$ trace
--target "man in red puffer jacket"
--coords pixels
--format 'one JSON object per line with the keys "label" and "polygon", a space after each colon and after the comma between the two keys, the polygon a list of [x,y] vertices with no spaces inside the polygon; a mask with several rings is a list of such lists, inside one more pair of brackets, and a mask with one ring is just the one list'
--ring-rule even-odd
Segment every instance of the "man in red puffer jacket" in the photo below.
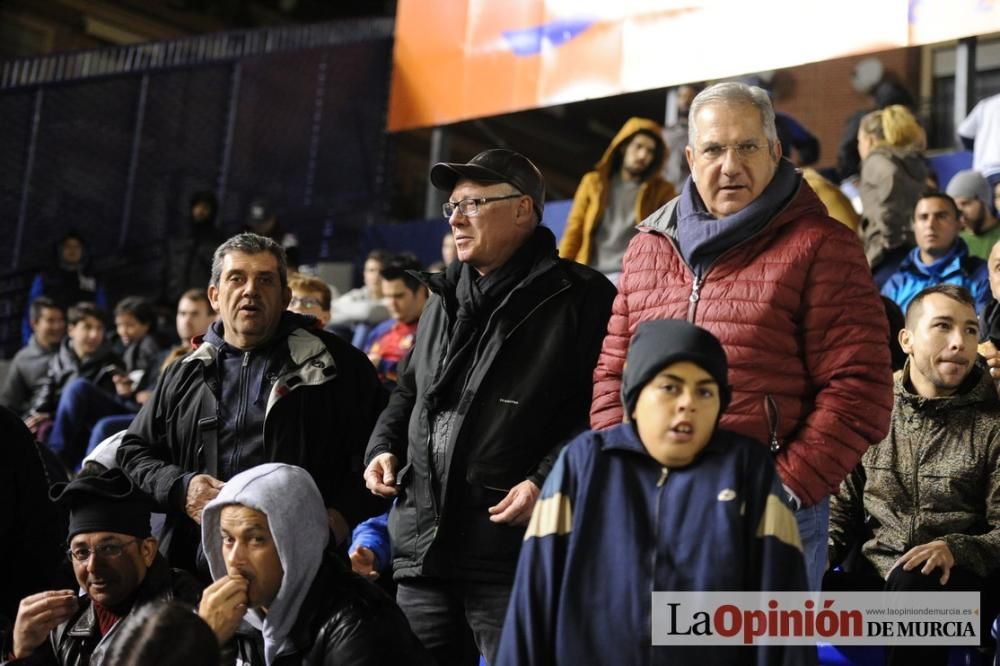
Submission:
{"label": "man in red puffer jacket", "polygon": [[764,90],[729,81],[707,88],[693,101],[687,157],[692,172],[680,195],[644,221],[625,255],[619,290],[595,374],[591,426],[601,430],[622,421],[621,376],[629,341],[641,320],[687,319],[718,336],[729,357],[733,399],[720,426],[769,444],[799,524],[811,587],[818,590],[825,567],[829,498],[871,444],[880,441],[887,432],[893,398],[887,320],[857,236],[828,216],[823,204],[787,160],[782,160],[770,102]]}

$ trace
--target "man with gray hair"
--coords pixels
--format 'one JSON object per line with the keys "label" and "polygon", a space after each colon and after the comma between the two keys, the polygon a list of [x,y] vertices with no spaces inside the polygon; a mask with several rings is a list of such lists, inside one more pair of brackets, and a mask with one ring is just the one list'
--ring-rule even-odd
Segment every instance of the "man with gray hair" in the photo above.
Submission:
{"label": "man with gray hair", "polygon": [[225,241],[215,252],[208,294],[212,306],[220,315],[202,338],[196,339],[197,349],[169,367],[124,437],[118,452],[118,462],[140,487],[155,499],[166,518],[160,546],[173,565],[195,571],[202,509],[236,473],[265,462],[283,462],[303,467],[312,475],[324,499],[333,532],[339,543],[351,533],[349,527],[372,515],[384,512],[387,506],[366,492],[361,477],[364,447],[386,398],[371,363],[363,354],[333,334],[314,329],[313,319],[287,311],[290,299],[284,250],[274,240],[244,232]]}
{"label": "man with gray hair", "polygon": [[960,235],[968,247],[970,255],[987,260],[994,245],[1000,238],[1000,224],[992,211],[993,194],[989,184],[982,174],[972,169],[958,171],[947,184],[947,194],[953,198],[960,212],[960,219],[965,228]]}
{"label": "man with gray hair", "polygon": [[[791,505],[795,507],[811,586],[818,590],[825,564],[829,498],[871,444],[882,439],[887,431],[892,401],[888,329],[882,305],[856,235],[829,217],[822,203],[789,161],[783,159],[767,92],[735,81],[712,85],[697,96],[691,105],[686,158],[692,172],[680,195],[644,221],[626,253],[619,290],[595,374],[591,426],[600,430],[622,421],[621,377],[630,338],[642,320],[685,319],[712,332],[723,343],[730,361],[729,376],[734,395],[720,426],[769,445]],[[676,437],[686,437],[681,423]]]}

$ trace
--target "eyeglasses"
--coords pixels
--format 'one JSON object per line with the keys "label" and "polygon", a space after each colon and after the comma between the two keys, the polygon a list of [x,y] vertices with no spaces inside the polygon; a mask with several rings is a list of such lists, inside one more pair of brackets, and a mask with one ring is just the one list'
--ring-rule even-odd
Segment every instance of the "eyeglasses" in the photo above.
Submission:
{"label": "eyeglasses", "polygon": [[124,543],[106,543],[98,545],[92,550],[86,547],[82,547],[66,550],[67,555],[70,559],[80,563],[87,562],[93,554],[102,559],[115,559],[121,556],[124,549],[128,546],[140,540],[134,539]]}
{"label": "eyeglasses", "polygon": [[746,161],[757,155],[763,147],[755,142],[750,141],[731,145],[709,144],[699,149],[698,152],[701,157],[709,161],[716,161],[722,158],[731,149],[736,152],[736,157],[741,161]]}
{"label": "eyeglasses", "polygon": [[457,209],[464,217],[473,217],[479,214],[479,207],[488,203],[498,201],[519,198],[526,195],[518,193],[508,195],[493,197],[471,198],[467,198],[457,202],[445,202],[442,207],[443,213],[446,219],[450,219]]}
{"label": "eyeglasses", "polygon": [[290,307],[301,307],[306,309],[319,308],[323,307],[320,299],[307,297],[302,298],[293,296],[290,300]]}

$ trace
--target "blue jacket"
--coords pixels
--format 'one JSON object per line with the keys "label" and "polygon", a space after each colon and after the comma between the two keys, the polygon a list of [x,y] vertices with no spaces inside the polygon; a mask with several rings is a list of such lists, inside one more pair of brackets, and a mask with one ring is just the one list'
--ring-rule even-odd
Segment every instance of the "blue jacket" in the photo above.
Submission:
{"label": "blue jacket", "polygon": [[808,590],[796,518],[787,504],[767,447],[729,431],[718,430],[694,463],[685,468],[666,469],[647,453],[631,424],[621,424],[607,430],[583,433],[561,453],[546,481],[526,532],[496,666],[543,664],[699,664],[815,664],[815,647],[734,648],[713,646],[651,647],[651,591]]}
{"label": "blue jacket", "polygon": [[923,289],[940,284],[953,284],[963,286],[970,290],[976,302],[976,310],[979,315],[992,298],[990,290],[987,262],[969,254],[967,245],[961,238],[957,238],[951,250],[943,257],[929,265],[920,261],[920,248],[914,248],[901,263],[896,273],[892,275],[882,288],[881,293],[895,302],[905,314],[907,307],[913,298]]}
{"label": "blue jacket", "polygon": [[375,570],[384,574],[389,568],[388,566],[391,562],[392,547],[388,532],[388,521],[389,511],[382,514],[372,517],[358,524],[352,531],[352,541],[347,552],[352,553],[361,545],[372,551],[375,557]]}

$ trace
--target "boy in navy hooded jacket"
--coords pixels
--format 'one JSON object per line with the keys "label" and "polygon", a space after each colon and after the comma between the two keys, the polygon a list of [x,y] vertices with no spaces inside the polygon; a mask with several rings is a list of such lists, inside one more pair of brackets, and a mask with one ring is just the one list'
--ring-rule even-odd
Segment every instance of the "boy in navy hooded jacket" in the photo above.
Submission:
{"label": "boy in navy hooded jacket", "polygon": [[815,647],[653,646],[651,631],[652,591],[808,590],[796,518],[788,506],[773,462],[765,445],[716,427],[730,396],[725,352],[713,334],[684,321],[653,321],[640,324],[629,349],[621,390],[628,421],[610,429],[582,434],[562,452],[545,483],[526,533],[497,661],[498,666],[542,664],[618,663],[639,666],[647,664],[815,664]]}

